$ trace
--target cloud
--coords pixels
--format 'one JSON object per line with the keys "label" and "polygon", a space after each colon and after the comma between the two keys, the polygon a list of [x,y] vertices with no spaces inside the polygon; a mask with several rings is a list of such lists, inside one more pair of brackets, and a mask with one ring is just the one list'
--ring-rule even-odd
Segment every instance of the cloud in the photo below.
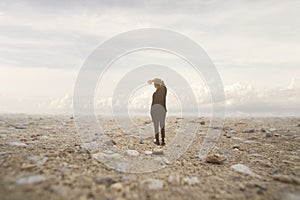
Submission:
{"label": "cloud", "polygon": [[93,49],[102,41],[118,33],[133,29],[145,27],[164,27],[176,30],[190,36],[204,46],[213,59],[226,65],[237,65],[241,66],[255,64],[274,64],[280,62],[294,66],[300,63],[298,54],[299,50],[300,19],[298,11],[300,7],[300,3],[296,1],[204,1],[190,0],[185,2],[179,1],[87,1],[83,2],[79,1],[70,2],[54,1],[49,2],[41,1],[3,1],[0,5],[0,30],[1,58],[6,60],[6,64],[14,62],[19,66],[37,67],[42,66],[53,68],[75,68],[79,66],[89,53]]}
{"label": "cloud", "polygon": [[[5,0],[0,2],[0,72],[1,110],[17,112],[70,112],[71,97],[78,70],[91,51],[107,38],[122,32],[143,27],[161,27],[181,32],[200,44],[216,64],[224,81],[227,98],[227,104],[229,111],[259,112],[284,111],[297,113],[299,98],[299,79],[292,77],[299,77],[300,73],[299,68],[300,62],[299,51],[300,19],[299,14],[300,2],[295,0],[287,1],[272,0],[260,1],[217,1],[213,0],[201,1],[196,0],[180,1],[131,1],[127,0],[121,1],[110,0],[94,1],[38,1],[34,0],[14,1]],[[209,106],[210,100],[209,91],[204,87],[196,84],[193,88],[203,109]],[[149,103],[148,96],[151,92],[138,95],[132,100],[132,110],[146,109]],[[101,99],[96,99],[96,106],[105,110],[111,103],[111,99],[105,97]],[[170,102],[170,108],[178,108],[175,96]]]}

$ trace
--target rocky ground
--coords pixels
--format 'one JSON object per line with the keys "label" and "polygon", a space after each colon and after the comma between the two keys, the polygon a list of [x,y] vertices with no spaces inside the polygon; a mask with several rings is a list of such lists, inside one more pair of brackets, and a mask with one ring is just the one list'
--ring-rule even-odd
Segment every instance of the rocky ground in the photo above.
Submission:
{"label": "rocky ground", "polygon": [[[158,199],[285,199],[300,199],[300,118],[227,118],[220,138],[215,148],[205,160],[198,159],[199,147],[205,136],[209,123],[209,119],[201,118],[194,118],[192,122],[201,124],[194,141],[186,153],[177,160],[164,168],[154,172],[138,174],[121,173],[107,167],[94,158],[91,153],[82,147],[80,139],[76,133],[74,121],[71,116],[46,116],[8,115],[2,114],[0,118],[0,199]],[[129,153],[149,154],[154,159],[156,155],[151,154],[156,150],[151,137],[142,141],[136,137],[123,137],[114,126],[112,120],[107,119],[103,124],[106,130],[110,130],[110,135],[115,146]],[[179,119],[174,117],[169,117],[166,130],[168,143],[172,138]],[[137,123],[148,124],[150,119],[140,118]]]}

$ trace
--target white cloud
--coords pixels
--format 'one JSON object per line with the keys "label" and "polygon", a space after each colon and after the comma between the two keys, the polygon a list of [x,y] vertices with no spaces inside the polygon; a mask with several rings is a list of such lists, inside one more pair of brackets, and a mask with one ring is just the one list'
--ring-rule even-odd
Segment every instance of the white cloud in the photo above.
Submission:
{"label": "white cloud", "polygon": [[[133,29],[145,27],[159,27],[171,29],[181,32],[202,45],[216,64],[224,81],[228,107],[232,110],[250,112],[259,110],[269,112],[274,110],[299,113],[297,109],[299,99],[299,68],[300,62],[299,51],[300,19],[299,14],[300,2],[295,0],[287,1],[207,1],[190,0],[186,1],[79,1],[0,1],[0,79],[1,103],[0,111],[13,112],[70,112],[70,100],[79,67],[91,51],[104,40],[116,34]],[[207,88],[196,84],[193,87],[201,104],[209,104],[210,98]],[[132,100],[133,109],[146,109],[148,93],[144,93]],[[105,97],[96,101],[97,107],[107,108],[111,101]],[[178,106],[175,99],[170,99],[170,108]]]}

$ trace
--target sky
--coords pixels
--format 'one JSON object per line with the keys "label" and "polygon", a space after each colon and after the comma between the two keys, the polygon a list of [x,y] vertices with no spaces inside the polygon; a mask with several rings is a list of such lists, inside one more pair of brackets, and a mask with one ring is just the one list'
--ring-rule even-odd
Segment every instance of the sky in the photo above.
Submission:
{"label": "sky", "polygon": [[[112,0],[94,1],[73,1],[1,0],[0,5],[0,113],[61,114],[72,114],[72,100],[74,88],[79,71],[87,58],[101,43],[116,35],[128,31],[141,28],[162,28],[176,31],[190,38],[202,47],[214,63],[223,82],[226,99],[226,112],[230,115],[275,115],[284,116],[295,115],[299,116],[300,106],[300,2],[296,0],[281,1],[277,0],[267,0],[263,1],[253,0],[229,0],[225,1],[217,0],[158,1],[128,0],[116,1]],[[147,51],[134,53],[123,58],[107,73],[99,83],[95,96],[95,103],[98,113],[110,110],[112,101],[112,93],[125,72],[120,70],[120,66],[127,66],[135,60],[138,64],[159,62],[165,64],[183,66],[177,69],[178,73],[182,74],[191,86],[198,100],[200,112],[207,113],[211,107],[211,98],[204,81],[194,75],[193,71],[177,58],[158,52]],[[128,106],[129,111],[148,112],[151,96],[154,91],[153,87],[145,85],[138,90],[132,92]],[[171,86],[167,101],[170,112],[180,110],[180,102],[175,91],[181,84]],[[152,78],[144,74],[145,82]]]}

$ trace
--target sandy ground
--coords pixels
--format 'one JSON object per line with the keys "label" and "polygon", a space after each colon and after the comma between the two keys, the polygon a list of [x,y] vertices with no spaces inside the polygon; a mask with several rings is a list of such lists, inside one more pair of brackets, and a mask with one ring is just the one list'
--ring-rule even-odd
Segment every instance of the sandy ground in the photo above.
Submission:
{"label": "sandy ground", "polygon": [[[201,124],[194,141],[186,153],[176,161],[169,164],[164,168],[154,172],[138,174],[121,173],[107,167],[94,158],[91,153],[82,147],[80,138],[78,137],[73,119],[69,116],[46,116],[8,115],[2,114],[0,118],[0,199],[140,199],[285,199],[300,199],[300,118],[227,118],[220,138],[215,148],[206,161],[198,158],[199,148],[205,136],[209,123],[209,119],[203,118],[192,119],[193,123]],[[141,142],[139,138],[122,136],[112,120],[107,120],[102,123],[109,132],[115,146],[125,151],[134,150],[142,154],[146,151],[154,151],[156,147],[152,142],[152,138],[148,138]],[[169,117],[166,129],[167,143],[174,137],[174,131],[178,125],[178,118]],[[140,118],[136,123],[149,124],[149,118]],[[156,155],[149,155],[154,159]]]}

